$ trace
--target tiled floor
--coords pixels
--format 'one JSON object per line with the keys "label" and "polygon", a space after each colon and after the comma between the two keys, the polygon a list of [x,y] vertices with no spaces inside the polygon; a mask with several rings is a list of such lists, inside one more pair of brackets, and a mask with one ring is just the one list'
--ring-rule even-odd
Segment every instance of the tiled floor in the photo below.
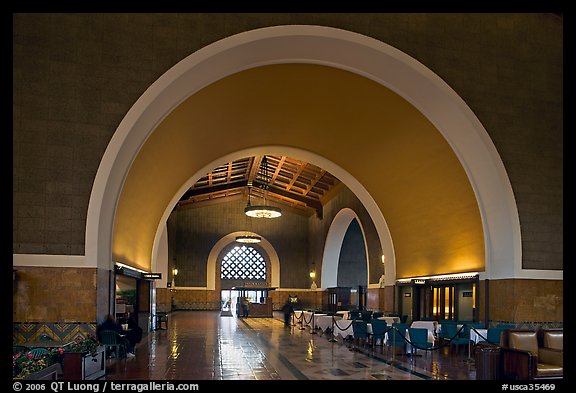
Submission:
{"label": "tiled floor", "polygon": [[451,379],[466,380],[475,379],[475,366],[466,349],[460,350],[458,354],[445,348],[417,357],[397,356],[383,347],[357,346],[340,338],[332,343],[326,335],[310,333],[310,329],[301,330],[299,326],[285,327],[279,314],[277,318],[249,318],[243,319],[221,316],[219,312],[203,311],[180,311],[170,314],[168,330],[151,331],[136,348],[136,356],[132,358],[108,361],[106,379],[113,380],[434,380]]}

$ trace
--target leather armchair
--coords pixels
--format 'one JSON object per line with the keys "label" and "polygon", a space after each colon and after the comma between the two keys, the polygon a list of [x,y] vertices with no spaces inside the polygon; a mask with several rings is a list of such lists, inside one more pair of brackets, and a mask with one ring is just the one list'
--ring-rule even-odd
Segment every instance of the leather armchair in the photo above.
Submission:
{"label": "leather armchair", "polygon": [[544,331],[520,330],[512,329],[503,331],[501,354],[502,376],[506,379],[531,380],[536,379],[542,379],[563,378],[563,343],[562,332],[557,332],[551,333]]}

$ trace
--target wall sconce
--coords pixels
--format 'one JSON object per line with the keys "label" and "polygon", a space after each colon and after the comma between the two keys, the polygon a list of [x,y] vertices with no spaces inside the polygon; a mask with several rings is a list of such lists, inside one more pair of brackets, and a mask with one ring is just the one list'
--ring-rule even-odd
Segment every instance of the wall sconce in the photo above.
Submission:
{"label": "wall sconce", "polygon": [[386,255],[382,254],[381,258],[382,266],[382,270],[383,268],[382,274],[379,280],[379,286],[380,288],[384,288],[385,284],[384,285],[385,275],[385,256]]}
{"label": "wall sconce", "polygon": [[178,272],[178,270],[175,266],[172,270],[172,275],[171,288],[174,289],[175,289],[175,276],[177,276]]}
{"label": "wall sconce", "polygon": [[312,290],[316,290],[317,289],[317,285],[315,282],[316,273],[315,272],[315,267],[313,263],[312,268],[309,273],[309,275],[312,280],[311,288]]}

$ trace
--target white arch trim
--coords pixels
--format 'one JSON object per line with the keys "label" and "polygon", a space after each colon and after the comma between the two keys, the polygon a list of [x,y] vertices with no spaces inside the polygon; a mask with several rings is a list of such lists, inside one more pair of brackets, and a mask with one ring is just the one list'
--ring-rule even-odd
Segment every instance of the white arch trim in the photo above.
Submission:
{"label": "white arch trim", "polygon": [[155,288],[167,288],[168,268],[169,263],[168,258],[169,253],[168,250],[168,230],[166,224],[167,220],[164,220],[159,227],[156,236],[157,238],[156,245],[152,259],[151,266],[152,272],[160,272],[162,275],[162,279],[155,281]]}
{"label": "white arch trim", "polygon": [[[124,117],[110,141],[98,169],[89,202],[85,242],[87,263],[92,266],[111,269],[112,241],[114,214],[125,177],[142,144],[159,123],[181,102],[207,85],[229,75],[251,68],[270,64],[305,63],[325,65],[350,71],[371,79],[389,88],[407,100],[425,115],[445,137],[459,158],[469,178],[478,202],[484,228],[486,263],[485,278],[562,278],[562,272],[548,271],[535,273],[521,268],[521,244],[519,220],[512,189],[503,164],[485,129],[467,105],[442,79],[416,60],[387,44],[363,35],[330,27],[299,25],[289,25],[256,29],[225,38],[203,48],[184,59],[169,70],[146,90]],[[383,221],[373,220],[379,233],[383,232]],[[387,275],[386,285],[393,283],[394,277]]]}
{"label": "white arch trim", "polygon": [[[223,237],[214,245],[209,254],[207,262],[207,290],[215,290],[217,260],[218,256],[223,249],[231,243],[235,243],[236,236],[245,235],[247,231],[240,231],[231,233]],[[258,246],[263,248],[268,255],[270,264],[271,277],[270,286],[276,288],[280,286],[280,263],[279,258],[274,248],[266,238],[256,233],[251,232],[250,234],[260,236],[262,239]]]}

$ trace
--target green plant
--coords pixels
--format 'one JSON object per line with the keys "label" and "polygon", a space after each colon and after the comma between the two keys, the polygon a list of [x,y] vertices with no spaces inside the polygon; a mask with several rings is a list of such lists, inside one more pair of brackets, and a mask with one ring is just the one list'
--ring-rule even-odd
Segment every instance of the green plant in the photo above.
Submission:
{"label": "green plant", "polygon": [[88,335],[82,336],[77,337],[73,343],[65,347],[65,352],[80,352],[89,353],[95,357],[98,346],[100,345],[96,335],[90,332]]}
{"label": "green plant", "polygon": [[13,378],[23,378],[33,373],[40,371],[53,364],[61,361],[61,357],[64,352],[62,348],[49,348],[48,353],[39,358],[34,359],[33,355],[25,351],[17,353],[13,355]]}

